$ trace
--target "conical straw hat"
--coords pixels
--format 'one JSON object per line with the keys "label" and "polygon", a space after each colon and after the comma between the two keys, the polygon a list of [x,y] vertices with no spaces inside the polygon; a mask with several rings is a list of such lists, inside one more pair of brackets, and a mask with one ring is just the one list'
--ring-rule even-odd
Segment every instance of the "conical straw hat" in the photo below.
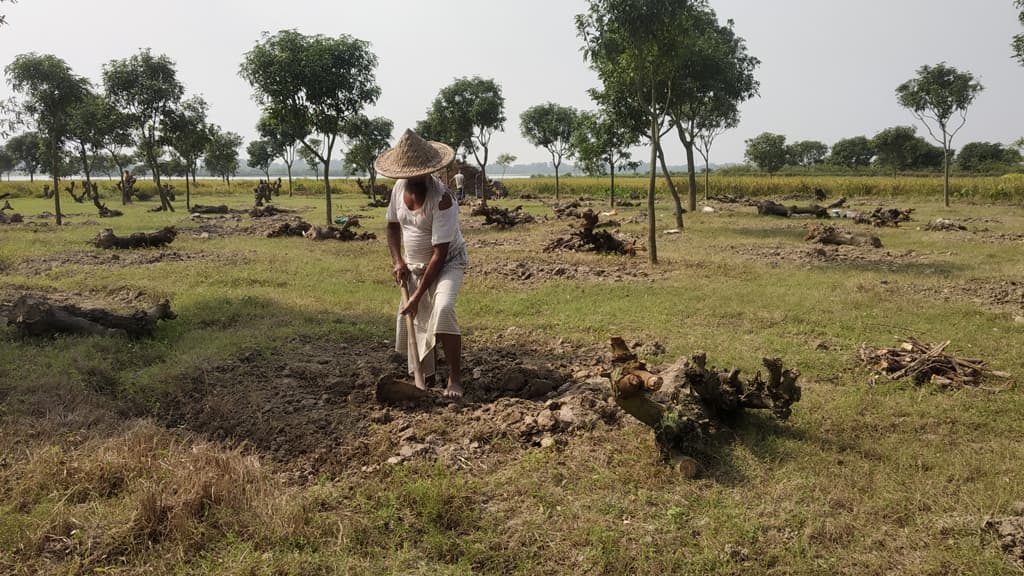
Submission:
{"label": "conical straw hat", "polygon": [[446,144],[425,140],[408,128],[401,136],[395,146],[379,155],[375,161],[374,165],[378,173],[384,176],[397,179],[413,178],[430,174],[437,171],[451,163],[454,159],[455,154],[453,149]]}

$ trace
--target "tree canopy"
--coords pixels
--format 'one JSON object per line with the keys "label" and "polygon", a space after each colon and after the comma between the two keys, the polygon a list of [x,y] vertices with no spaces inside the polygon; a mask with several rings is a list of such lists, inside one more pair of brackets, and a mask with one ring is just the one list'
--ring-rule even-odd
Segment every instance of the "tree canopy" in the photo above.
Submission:
{"label": "tree canopy", "polygon": [[352,122],[350,131],[349,148],[345,156],[344,165],[349,173],[362,172],[368,174],[371,199],[375,198],[375,185],[377,174],[374,162],[379,155],[389,147],[394,126],[392,121],[384,117],[368,118],[364,116],[360,116]]}
{"label": "tree canopy", "polygon": [[852,169],[861,168],[869,166],[875,154],[871,141],[865,136],[856,136],[838,140],[832,145],[831,152],[827,159],[828,163],[836,166],[840,166]]}
{"label": "tree canopy", "polygon": [[[1013,57],[1017,59],[1020,64],[1024,66],[1024,33],[1021,33],[1014,36],[1011,46],[1013,53]],[[1015,0],[1015,6],[1021,10],[1018,16],[1019,21],[1022,26],[1024,26],[1024,0]]]}
{"label": "tree canopy", "polygon": [[504,130],[505,117],[505,101],[501,87],[495,80],[475,76],[455,79],[452,83],[442,88],[427,112],[426,118],[417,124],[416,132],[425,138],[448,144],[458,151],[461,147],[464,156],[472,153],[481,170],[484,183],[486,187],[486,165],[488,161],[490,142],[495,133]]}
{"label": "tree canopy", "polygon": [[522,135],[533,145],[543,148],[549,152],[555,170],[556,182],[556,201],[559,201],[559,171],[561,163],[564,157],[571,157],[573,153],[573,132],[576,125],[578,113],[575,108],[549,102],[530,107],[520,115],[520,126]]}
{"label": "tree canopy", "polygon": [[628,127],[610,118],[606,112],[601,110],[594,112],[586,111],[578,113],[577,124],[574,134],[577,165],[589,174],[611,174],[610,203],[614,208],[615,202],[615,194],[614,177],[616,172],[622,170],[631,160],[630,148],[637,143],[639,137]]}
{"label": "tree canopy", "polygon": [[212,175],[217,176],[230,183],[230,178],[235,175],[239,166],[239,149],[243,141],[242,137],[236,133],[229,131],[223,131],[217,126],[211,126],[210,138],[204,153],[204,163],[207,169]]}
{"label": "tree canopy", "polygon": [[38,172],[42,161],[41,156],[41,151],[44,143],[38,132],[30,131],[12,136],[5,145],[6,150],[10,153],[16,163],[16,167],[29,175],[30,181],[34,181],[34,174]]}
{"label": "tree canopy", "polygon": [[824,142],[809,140],[805,140],[792,143],[787,147],[788,159],[787,163],[796,166],[807,167],[823,163],[829,152],[829,147]]}
{"label": "tree canopy", "polygon": [[[59,189],[58,184],[63,165],[64,145],[71,136],[74,109],[85,99],[89,91],[89,82],[84,78],[75,74],[65,61],[53,55],[28,53],[19,55],[5,69],[8,82],[13,91],[23,96],[21,108],[34,125],[41,138],[45,141],[42,164],[47,167],[53,179],[54,191]],[[62,224],[59,195],[54,193],[56,224]]]}
{"label": "tree canopy", "polygon": [[1021,162],[1021,153],[1014,148],[1005,146],[1001,143],[983,142],[972,142],[963,146],[956,159],[960,169],[967,172],[982,172],[1004,170],[1009,167],[1014,167]]}
{"label": "tree canopy", "polygon": [[932,66],[926,65],[919,67],[916,77],[905,82],[896,88],[897,99],[900,104],[911,111],[918,120],[922,122],[933,139],[941,144],[945,152],[944,163],[945,168],[944,197],[945,206],[949,207],[949,180],[951,143],[954,137],[965,124],[967,110],[983,88],[971,73],[960,71],[943,63]]}
{"label": "tree canopy", "polygon": [[[378,62],[368,43],[345,34],[335,37],[302,34],[294,30],[282,30],[273,35],[265,33],[260,42],[245,55],[239,73],[253,88],[255,101],[263,108],[263,114],[284,127],[285,133],[297,135],[304,148],[324,165],[327,223],[333,222],[329,173],[331,160],[338,138],[349,134],[347,123],[379,99],[380,89],[375,80],[375,70]],[[311,145],[311,137],[318,134],[323,143],[322,149]]]}
{"label": "tree canopy", "polygon": [[746,149],[745,156],[747,160],[754,164],[761,170],[770,174],[777,172],[788,162],[788,152],[786,144],[786,136],[766,132],[746,141]]}

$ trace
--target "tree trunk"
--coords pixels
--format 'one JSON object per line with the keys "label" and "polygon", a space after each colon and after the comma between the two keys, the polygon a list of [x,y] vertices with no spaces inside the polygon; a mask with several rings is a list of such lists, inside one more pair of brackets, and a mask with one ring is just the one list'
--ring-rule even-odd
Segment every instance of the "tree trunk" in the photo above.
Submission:
{"label": "tree trunk", "polygon": [[324,161],[324,182],[327,222],[328,227],[333,223],[332,210],[332,202],[329,175],[330,158],[328,156]]}
{"label": "tree trunk", "polygon": [[613,208],[615,207],[615,165],[613,161],[609,163],[611,181],[610,200],[610,207]]}
{"label": "tree trunk", "polygon": [[292,190],[292,167],[291,163],[287,163],[288,185],[288,189],[289,197],[291,197],[293,193]]}
{"label": "tree trunk", "polygon": [[705,166],[704,179],[704,190],[705,194],[704,197],[705,201],[709,201],[709,162],[706,156],[704,159]]}
{"label": "tree trunk", "polygon": [[62,217],[60,205],[59,182],[59,171],[57,153],[57,148],[55,139],[51,139],[51,173],[53,184],[55,208],[55,219],[57,227],[62,225]]}
{"label": "tree trunk", "polygon": [[696,211],[696,198],[697,190],[696,175],[693,149],[694,145],[691,139],[683,142],[686,153],[689,189],[688,198],[688,208],[691,212]]}
{"label": "tree trunk", "polygon": [[191,208],[190,195],[190,170],[187,169],[185,177],[186,189],[186,207],[187,211],[191,212],[192,206]]}
{"label": "tree trunk", "polygon": [[681,230],[684,226],[683,222],[681,201],[677,191],[672,180],[665,160],[665,156],[661,147],[659,139],[657,147],[657,155],[661,165],[669,190],[674,202],[674,206],[675,222],[676,228]]}
{"label": "tree trunk", "polygon": [[950,177],[949,146],[947,143],[944,147],[944,204],[946,208],[950,207],[950,198],[949,181]]}
{"label": "tree trunk", "polygon": [[657,264],[657,258],[655,212],[655,195],[657,150],[659,146],[659,135],[658,118],[656,113],[652,113],[651,122],[651,141],[650,170],[648,186],[647,204],[648,212],[648,244],[649,262],[652,264]]}
{"label": "tree trunk", "polygon": [[559,171],[560,161],[556,163],[555,160],[554,154],[552,154],[552,161],[555,169],[556,183],[556,203],[558,203],[560,198],[559,177]]}

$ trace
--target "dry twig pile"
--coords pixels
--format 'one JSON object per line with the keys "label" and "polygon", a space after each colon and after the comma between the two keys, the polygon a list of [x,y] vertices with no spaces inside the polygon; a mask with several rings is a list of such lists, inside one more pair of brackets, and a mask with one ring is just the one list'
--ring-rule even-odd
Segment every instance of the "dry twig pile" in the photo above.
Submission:
{"label": "dry twig pile", "polygon": [[865,345],[860,348],[860,359],[878,375],[888,376],[893,381],[910,376],[917,385],[929,382],[948,388],[958,388],[966,386],[977,386],[983,378],[988,375],[1009,379],[1009,374],[990,370],[986,362],[978,359],[961,358],[944,352],[951,342],[947,340],[938,344],[926,344],[912,337],[904,339],[899,347],[889,348],[876,348]]}

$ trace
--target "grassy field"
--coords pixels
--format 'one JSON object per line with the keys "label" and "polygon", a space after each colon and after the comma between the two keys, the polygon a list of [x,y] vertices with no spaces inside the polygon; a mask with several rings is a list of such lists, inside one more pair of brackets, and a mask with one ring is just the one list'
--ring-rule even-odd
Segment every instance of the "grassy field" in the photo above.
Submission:
{"label": "grassy field", "polygon": [[[996,369],[1024,376],[1023,183],[1018,178],[957,180],[956,206],[945,210],[932,181],[886,190],[886,180],[826,182],[785,178],[714,181],[720,193],[800,194],[819,186],[852,197],[853,207],[914,206],[916,220],[900,228],[875,230],[885,249],[817,249],[803,244],[804,222],[762,218],[743,205],[713,203],[715,213],[687,214],[684,234],[659,236],[659,266],[652,268],[643,258],[541,253],[541,246],[569,229],[541,200],[500,200],[543,217],[540,222],[505,231],[484,227],[465,210],[461,216],[472,259],[459,304],[471,388],[474,368],[527,349],[531,363],[576,371],[612,334],[664,346],[655,365],[705,350],[713,363],[755,371],[762,356],[778,356],[802,371],[803,398],[786,424],[755,415],[733,425],[693,481],[660,464],[651,431],[627,418],[559,434],[555,446],[543,448],[496,433],[457,438],[469,424],[502,427],[510,399],[410,410],[382,409],[363,399],[389,353],[397,297],[383,240],[346,243],[263,237],[247,232],[248,216],[205,221],[145,211],[153,202],[129,205],[123,218],[99,221],[92,206],[63,202],[69,225],[58,228],[44,217],[0,228],[0,303],[26,292],[126,310],[168,297],[179,316],[148,339],[64,337],[53,340],[20,340],[11,328],[0,328],[0,574],[86,574],[1010,574],[1021,569],[982,525],[987,517],[1024,516],[1020,464],[1024,459],[1024,394],[998,380],[960,391],[881,380],[874,387],[856,355],[861,344],[893,345],[900,336],[951,342],[950,350],[986,360]],[[169,248],[137,254],[107,254],[87,244],[101,228],[112,226],[119,235],[172,224],[182,232]],[[316,412],[300,435],[262,431],[236,419],[259,394],[267,409],[305,427],[303,414]],[[397,448],[398,424],[447,446],[477,445],[384,465]],[[360,214],[363,227],[383,238],[384,215],[344,182],[334,214]],[[231,193],[204,182],[194,202],[247,207],[249,184],[238,182]],[[17,190],[13,208],[31,218],[53,207],[24,184],[4,183],[0,191]],[[323,200],[314,195],[280,199],[313,224],[323,220]],[[562,195],[599,197],[606,192],[603,179],[569,178]],[[550,194],[554,179],[509,180],[512,194]],[[937,216],[960,218],[972,231],[936,234],[921,227]],[[622,233],[645,238],[638,208],[621,208]],[[289,400],[292,387],[319,387],[313,404]],[[655,218],[662,230],[673,226],[670,203],[662,199]],[[328,430],[345,429],[344,442],[334,446]],[[641,189],[641,180],[622,179],[622,190]],[[340,414],[365,424],[349,428]],[[298,455],[291,442],[310,447]]]}

